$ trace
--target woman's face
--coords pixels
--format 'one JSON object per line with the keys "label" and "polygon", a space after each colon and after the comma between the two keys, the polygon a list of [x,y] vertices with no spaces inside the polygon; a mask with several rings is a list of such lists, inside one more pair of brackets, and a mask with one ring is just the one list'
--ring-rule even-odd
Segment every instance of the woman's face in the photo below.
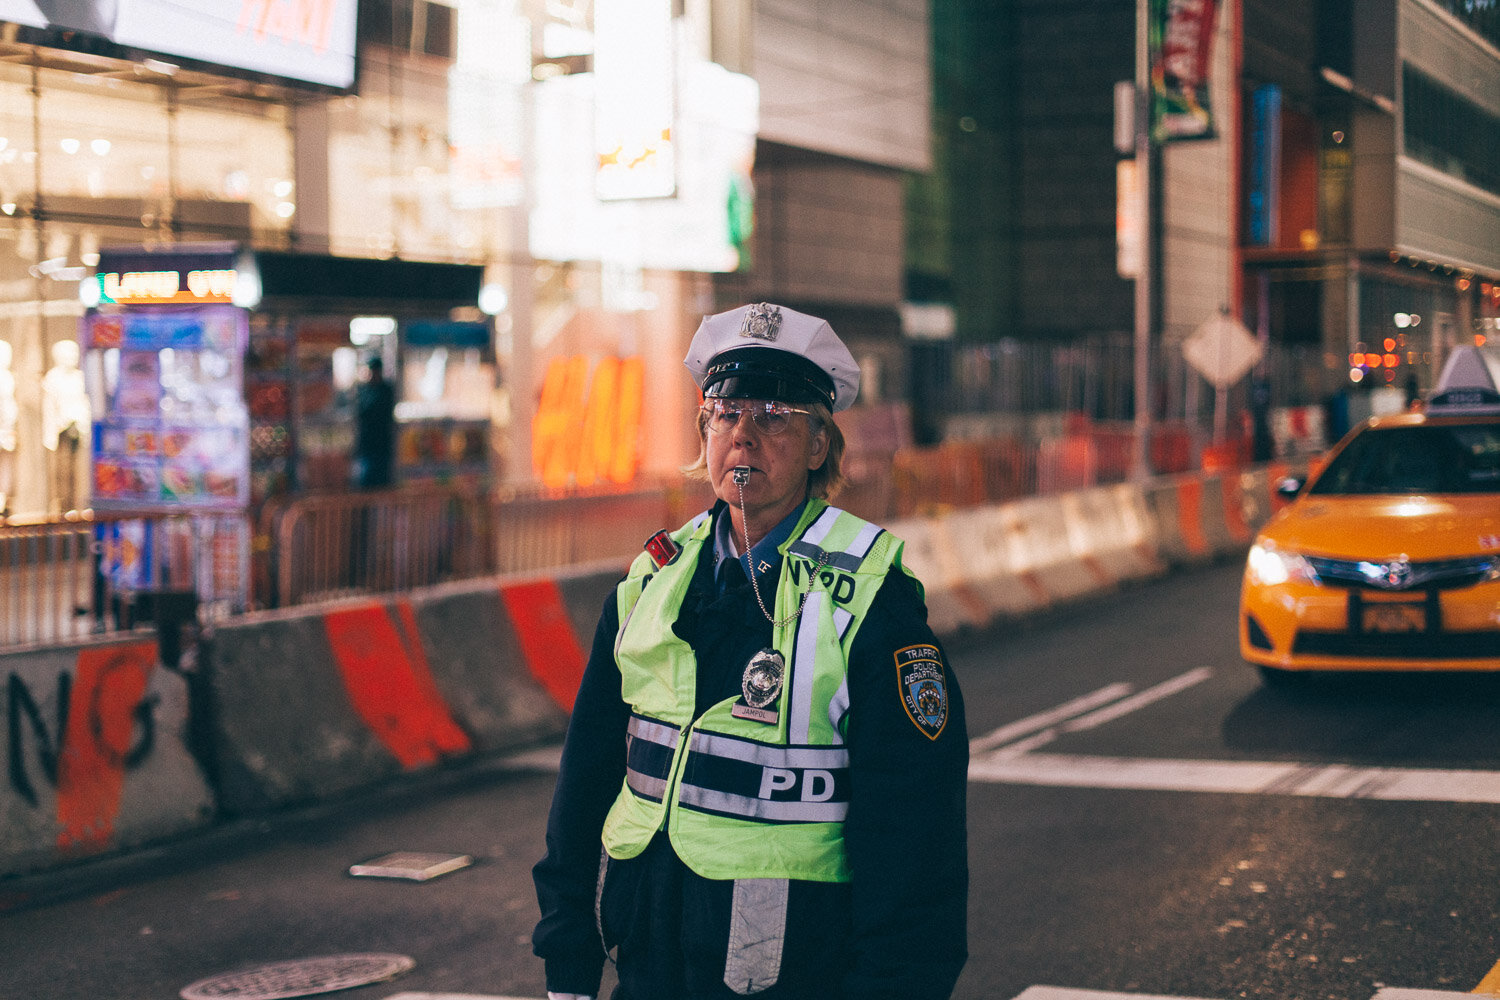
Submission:
{"label": "woman's face", "polygon": [[[756,425],[749,411],[762,402],[750,400],[725,401],[733,406],[746,408],[733,425],[723,430],[706,429],[706,465],[716,495],[738,511],[743,496],[744,510],[750,521],[763,531],[775,525],[807,497],[809,473],[821,467],[828,454],[829,436],[821,426],[815,433],[808,417],[802,413],[793,413],[785,429],[777,434],[768,433]],[[735,483],[732,470],[739,465],[751,470],[743,487]]]}

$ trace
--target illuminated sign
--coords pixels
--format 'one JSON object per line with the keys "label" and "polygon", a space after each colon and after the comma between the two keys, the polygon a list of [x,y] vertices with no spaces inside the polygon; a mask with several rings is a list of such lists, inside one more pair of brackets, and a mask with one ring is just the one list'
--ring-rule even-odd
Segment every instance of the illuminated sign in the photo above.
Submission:
{"label": "illuminated sign", "polygon": [[671,0],[615,0],[595,5],[595,49],[593,67],[597,82],[593,129],[596,159],[595,187],[597,196],[603,200],[671,197],[676,189],[675,111]]}
{"label": "illuminated sign", "polygon": [[723,272],[739,269],[748,256],[753,200],[751,177],[759,118],[759,88],[754,80],[704,60],[685,57],[679,74],[683,82],[676,132],[676,188],[674,197],[636,200],[603,200],[598,196],[596,162],[590,129],[601,84],[592,73],[567,74],[534,85],[536,169],[531,173],[533,200],[529,229],[530,251],[537,259],[609,261],[621,267],[683,271]]}
{"label": "illuminated sign", "polygon": [[542,386],[540,403],[532,425],[533,468],[547,487],[589,486],[601,483],[627,484],[633,480],[639,468],[639,437],[644,379],[644,361],[639,355],[626,358],[607,357],[599,361],[590,375],[588,359],[580,354],[550,361]]}
{"label": "illuminated sign", "polygon": [[102,273],[97,276],[101,293],[101,302],[123,304],[176,303],[231,303],[237,277],[235,269],[214,269],[183,271],[174,270],[115,272]]}
{"label": "illuminated sign", "polygon": [[496,0],[467,0],[457,7],[456,60],[448,72],[448,122],[450,198],[455,209],[470,209],[514,206],[523,201],[524,89],[531,81],[530,22],[515,13],[513,3]]}
{"label": "illuminated sign", "polygon": [[39,3],[34,0],[0,0],[0,19],[52,32],[44,43],[97,51],[93,38],[70,37],[74,31],[107,40],[123,47],[344,89],[354,84],[356,0],[90,0],[74,3]]}
{"label": "illuminated sign", "polygon": [[1217,0],[1151,0],[1150,21],[1151,131],[1156,142],[1214,137],[1214,127],[1209,90],[1212,46],[1217,8]]}

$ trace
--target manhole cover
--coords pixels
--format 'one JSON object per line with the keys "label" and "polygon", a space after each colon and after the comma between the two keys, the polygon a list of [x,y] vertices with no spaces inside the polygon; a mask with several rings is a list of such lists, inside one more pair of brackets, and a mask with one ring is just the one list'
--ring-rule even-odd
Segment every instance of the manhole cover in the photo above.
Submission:
{"label": "manhole cover", "polygon": [[410,957],[394,954],[346,954],[269,963],[250,967],[200,980],[184,988],[179,994],[185,1000],[278,1000],[337,991],[391,979],[412,969],[416,964]]}

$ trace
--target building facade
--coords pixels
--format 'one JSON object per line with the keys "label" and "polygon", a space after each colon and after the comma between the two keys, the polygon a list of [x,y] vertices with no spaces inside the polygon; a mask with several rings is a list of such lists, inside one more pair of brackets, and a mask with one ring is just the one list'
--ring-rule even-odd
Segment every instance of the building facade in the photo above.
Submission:
{"label": "building facade", "polygon": [[[147,17],[160,0],[121,0],[108,20],[50,25],[22,0],[0,0],[0,331],[15,377],[13,475],[0,485],[10,515],[59,514],[66,504],[54,494],[42,382],[58,344],[79,339],[80,287],[94,281],[101,248],[228,242],[286,260],[374,259],[482,268],[481,301],[450,304],[441,316],[402,310],[386,288],[363,289],[334,281],[251,315],[251,362],[281,366],[309,385],[278,401],[269,391],[259,439],[273,450],[289,438],[305,451],[264,488],[296,490],[340,486],[338,405],[346,405],[358,356],[381,353],[402,384],[404,420],[485,420],[488,479],[586,485],[675,470],[696,452],[689,419],[697,398],[679,362],[702,314],[759,298],[826,314],[857,348],[875,401],[899,388],[903,176],[928,165],[929,65],[926,0],[682,0],[375,0],[237,5],[238,22],[180,21],[164,32]],[[88,479],[85,428],[76,472]],[[488,326],[487,343],[473,343],[474,323]],[[227,33],[214,45],[199,44],[210,28]]]}
{"label": "building facade", "polygon": [[[1500,22],[1492,5],[1443,0],[1220,0],[1211,4],[1149,4],[1158,16],[1188,7],[1213,11],[1204,96],[1212,124],[1196,136],[1155,142],[1150,151],[1153,211],[1142,224],[1154,253],[1150,324],[1154,416],[1195,421],[1213,408],[1214,389],[1185,363],[1181,346],[1205,322],[1226,311],[1242,321],[1267,350],[1268,362],[1257,371],[1278,404],[1305,404],[1346,397],[1355,415],[1430,386],[1449,345],[1494,334],[1500,294],[1500,245],[1493,148],[1500,94]],[[1135,155],[1120,143],[1116,84],[1134,79],[1137,5],[1088,0],[1062,2],[946,0],[934,6],[934,171],[912,181],[908,290],[915,299],[951,305],[955,320],[951,341],[918,345],[925,379],[914,388],[915,410],[966,417],[950,399],[981,409],[1070,407],[1113,420],[1130,418],[1134,281],[1120,254],[1129,220],[1115,169]],[[1237,410],[1248,406],[1247,381],[1230,390]]]}

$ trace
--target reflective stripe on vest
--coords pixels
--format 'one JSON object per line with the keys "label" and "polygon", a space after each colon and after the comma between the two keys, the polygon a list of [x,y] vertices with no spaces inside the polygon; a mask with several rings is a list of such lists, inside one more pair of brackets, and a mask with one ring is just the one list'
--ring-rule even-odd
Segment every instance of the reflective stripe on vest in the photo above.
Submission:
{"label": "reflective stripe on vest", "polygon": [[695,732],[691,738],[679,793],[679,803],[702,811],[754,820],[782,822],[843,822],[849,806],[849,756],[844,747],[778,746],[716,734]]}
{"label": "reflective stripe on vest", "polygon": [[[788,726],[788,738],[791,743],[806,743],[809,739],[815,669],[798,669],[815,664],[819,644],[830,639],[821,634],[822,617],[820,613],[822,602],[831,598],[826,590],[816,590],[809,594],[801,617],[797,623],[793,662],[789,673],[792,679]],[[842,552],[826,553],[820,546],[843,512],[831,506],[798,538],[787,547],[788,554],[812,560],[815,566],[821,559],[825,567],[846,572],[857,571],[884,530],[866,522]],[[836,606],[832,615],[836,637],[831,640],[840,646],[855,617],[844,608]],[[843,689],[844,698],[837,719],[833,715],[831,702],[829,719],[837,741],[842,743],[841,722],[847,711],[847,685]]]}
{"label": "reflective stripe on vest", "polygon": [[675,727],[633,713],[627,726],[626,782],[635,793],[650,800],[659,802],[663,799],[680,734]]}

